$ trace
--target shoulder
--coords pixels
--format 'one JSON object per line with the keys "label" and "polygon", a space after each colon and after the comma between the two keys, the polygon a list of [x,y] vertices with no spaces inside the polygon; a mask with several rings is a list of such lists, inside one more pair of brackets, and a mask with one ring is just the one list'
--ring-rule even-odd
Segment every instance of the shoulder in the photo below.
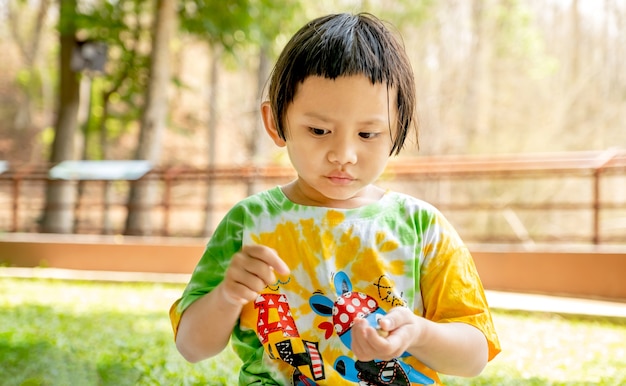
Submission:
{"label": "shoulder", "polygon": [[397,219],[411,224],[415,228],[433,235],[451,234],[455,234],[455,231],[447,219],[440,210],[430,203],[410,195],[397,192],[387,192],[386,202],[385,205],[390,205],[394,207],[389,206],[381,208],[388,213],[396,213],[396,216],[401,216]]}
{"label": "shoulder", "polygon": [[[280,205],[280,192],[279,188],[273,188],[247,197],[234,204],[223,217],[215,229],[209,243],[209,246],[217,246],[232,252],[238,250],[241,246],[242,241],[247,230],[251,229],[256,227],[268,213],[277,213]],[[229,244],[228,249],[223,245]]]}
{"label": "shoulder", "polygon": [[390,205],[394,205],[403,208],[410,213],[429,213],[435,215],[440,215],[440,211],[433,205],[416,197],[403,193],[392,191],[388,191],[385,196],[385,204]]}
{"label": "shoulder", "polygon": [[271,213],[284,206],[283,198],[284,196],[278,186],[270,189],[251,195],[238,202],[230,209],[229,213],[239,214],[246,213],[253,216],[257,216],[266,213]]}
{"label": "shoulder", "polygon": [[246,228],[253,227],[260,221],[269,217],[274,218],[289,210],[289,203],[278,186],[249,196],[239,201],[233,205],[222,219],[221,224]]}

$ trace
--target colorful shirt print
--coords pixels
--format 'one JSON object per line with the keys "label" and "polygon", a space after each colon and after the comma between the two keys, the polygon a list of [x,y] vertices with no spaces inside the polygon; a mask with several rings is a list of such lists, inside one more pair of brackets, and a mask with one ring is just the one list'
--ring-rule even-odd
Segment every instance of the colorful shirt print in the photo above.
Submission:
{"label": "colorful shirt print", "polygon": [[357,209],[337,209],[299,205],[292,202],[276,187],[243,200],[230,210],[215,231],[182,296],[171,308],[170,314],[175,333],[182,314],[187,307],[220,283],[232,257],[243,245],[259,244],[274,248],[291,270],[289,277],[280,277],[244,308],[232,336],[233,348],[243,361],[239,383],[243,385],[257,384],[304,385],[403,385],[440,384],[437,373],[406,353],[391,361],[358,362],[351,351],[351,325],[355,318],[366,318],[372,325],[393,307],[408,307],[416,314],[437,322],[462,322],[475,326],[485,334],[489,347],[489,359],[493,358],[500,349],[480,280],[469,252],[454,230],[439,212],[429,204],[407,195],[388,192],[377,202]]}

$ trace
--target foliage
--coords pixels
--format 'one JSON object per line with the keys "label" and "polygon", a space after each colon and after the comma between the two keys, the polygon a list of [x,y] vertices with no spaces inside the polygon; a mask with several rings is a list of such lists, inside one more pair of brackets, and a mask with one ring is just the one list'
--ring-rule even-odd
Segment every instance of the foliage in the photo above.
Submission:
{"label": "foliage", "polygon": [[[185,0],[178,2],[181,31],[176,42],[179,53],[196,50],[198,39],[208,42],[217,50],[208,51],[211,56],[223,46],[228,54],[222,59],[238,65],[237,84],[222,76],[220,87],[231,90],[250,88],[249,76],[256,72],[257,52],[261,49],[272,59],[303,20],[329,12],[372,12],[393,23],[402,33],[415,68],[420,100],[421,121],[425,123],[423,152],[438,153],[555,151],[606,148],[623,141],[624,101],[623,51],[624,13],[623,1],[584,2],[526,1],[513,0],[461,2],[452,0],[351,0],[304,2],[300,0],[236,0],[230,1]],[[3,144],[0,148],[2,158],[27,157],[11,131],[18,108],[32,107],[32,130],[23,142],[31,140],[59,114],[51,97],[58,78],[55,58],[59,48],[50,27],[54,23],[56,31],[65,31],[73,23],[78,29],[78,38],[105,41],[110,49],[106,73],[96,76],[93,83],[94,104],[87,132],[94,134],[105,127],[110,141],[137,125],[147,74],[148,31],[156,1],[130,0],[79,0],[77,14],[60,18],[56,11],[67,9],[57,5],[69,2],[11,0],[0,3],[0,43],[9,54],[1,69],[0,92]],[[482,9],[480,18],[487,28],[482,32],[482,39],[489,49],[481,65],[488,81],[472,76],[470,65],[477,55],[475,22],[472,9],[477,6]],[[490,135],[473,136],[465,127],[478,112],[468,106],[468,91],[479,88],[475,96],[491,107],[484,113]],[[183,122],[177,118],[197,114],[198,106],[172,104],[173,127],[182,126],[194,134],[205,128],[204,117]],[[242,106],[256,105],[256,92],[239,97],[220,96],[220,112],[223,117]],[[187,99],[203,99],[207,88],[194,84],[179,93]],[[40,47],[37,61],[32,64],[19,60],[25,48]],[[176,153],[181,147],[177,140],[168,143]],[[34,37],[39,27],[43,33],[40,45]],[[37,148],[33,160],[41,160],[41,149]],[[579,76],[571,79],[567,72],[575,70]],[[51,4],[48,12],[42,12],[42,4]],[[16,25],[17,34],[11,32],[11,25]],[[578,14],[572,8],[580,2]],[[92,158],[102,155],[93,150]],[[132,139],[126,147],[136,146]],[[205,57],[196,64],[205,64]]]}
{"label": "foliage", "polygon": [[212,44],[221,43],[224,47],[232,49],[235,44],[242,41],[245,36],[245,30],[251,25],[253,21],[252,17],[248,11],[248,0],[240,0],[224,2],[219,2],[204,0],[190,0],[183,3],[180,14],[181,25],[187,32],[201,36],[209,40]]}
{"label": "foliage", "polygon": [[[556,60],[548,55],[541,32],[534,23],[532,12],[526,4],[518,0],[509,0],[494,7],[492,16],[496,25],[497,33],[493,38],[495,46],[495,55],[502,62],[512,66],[516,64],[519,69],[528,73],[530,78],[541,78],[555,72],[557,68]],[[518,65],[523,62],[523,66]]]}
{"label": "foliage", "polygon": [[377,15],[386,20],[393,20],[393,25],[399,29],[404,30],[417,27],[425,21],[433,16],[433,9],[436,2],[432,0],[423,0],[419,1],[409,0],[400,0],[392,3],[382,0],[372,1],[367,3],[368,7],[364,9]]}
{"label": "foliage", "polygon": [[91,77],[91,96],[89,117],[83,130],[87,137],[94,133],[100,133],[101,142],[97,145],[87,141],[87,145],[100,150],[91,152],[93,158],[106,158],[107,139],[114,139],[128,130],[140,117],[143,104],[143,97],[148,78],[150,39],[150,26],[152,3],[139,0],[121,0],[115,3],[105,1],[82,4],[76,16],[77,36],[79,40],[97,41],[106,44],[108,49],[108,57],[105,73],[94,73],[87,70],[83,76]]}
{"label": "foliage", "polygon": [[285,0],[278,2],[270,0],[240,0],[225,2],[219,2],[207,0],[187,0],[182,3],[179,17],[182,31],[186,32],[208,42],[212,46],[219,46],[233,56],[237,56],[236,51],[251,46],[261,47],[269,45],[274,52],[281,48],[286,38],[276,39],[283,34],[291,35],[294,30],[304,19],[302,4],[297,0]]}
{"label": "foliage", "polygon": [[[183,285],[76,282],[2,278],[0,282],[0,369],[2,385],[61,385],[78,383],[82,385],[201,385],[236,385],[238,361],[230,349],[212,359],[193,365],[186,363],[174,348],[167,310],[182,291]],[[447,385],[617,385],[626,382],[623,364],[626,359],[626,323],[599,319],[584,320],[567,318],[550,314],[509,313],[495,311],[494,318],[504,350],[487,368],[481,376],[470,380],[443,376]]]}
{"label": "foliage", "polygon": [[[105,43],[108,48],[108,59],[105,73],[86,72],[82,75],[90,78],[91,92],[90,107],[83,131],[87,138],[85,142],[88,150],[85,154],[90,158],[107,158],[107,146],[110,141],[121,135],[137,124],[143,105],[144,92],[148,79],[150,43],[150,28],[154,3],[137,0],[122,0],[115,2],[104,1],[80,2],[76,15],[71,19],[77,27],[77,38],[82,41],[96,41]],[[282,32],[279,26],[292,19],[299,6],[299,2],[291,1],[278,3],[265,0],[242,0],[223,2],[196,0],[186,0],[179,4],[179,17],[181,30],[199,39],[208,41],[211,46],[220,47],[230,54],[230,58],[237,58],[237,51],[253,45],[259,45],[274,41],[276,36]],[[180,80],[175,78],[171,86],[180,86]],[[100,136],[94,137],[97,132]]]}

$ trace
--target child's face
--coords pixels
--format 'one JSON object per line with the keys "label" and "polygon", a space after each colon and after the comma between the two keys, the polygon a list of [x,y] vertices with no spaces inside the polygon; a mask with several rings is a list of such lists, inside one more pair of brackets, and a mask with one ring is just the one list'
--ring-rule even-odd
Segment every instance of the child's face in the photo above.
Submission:
{"label": "child's face", "polygon": [[292,163],[298,174],[298,179],[293,186],[291,198],[302,204],[347,208],[360,206],[379,199],[382,191],[370,185],[380,176],[387,164],[397,124],[397,112],[394,89],[388,89],[386,84],[373,84],[364,76],[348,76],[333,80],[321,77],[308,77],[298,88],[294,99],[287,109],[285,124],[287,141],[276,141],[279,146],[286,146]]}

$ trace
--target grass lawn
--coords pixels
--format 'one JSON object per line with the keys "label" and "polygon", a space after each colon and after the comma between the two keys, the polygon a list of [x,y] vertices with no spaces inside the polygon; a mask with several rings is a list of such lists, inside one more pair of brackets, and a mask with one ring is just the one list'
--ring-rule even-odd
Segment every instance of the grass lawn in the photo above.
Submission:
{"label": "grass lawn", "polygon": [[[181,293],[183,285],[76,282],[72,281],[0,278],[0,385],[71,385],[80,386],[105,385],[236,385],[238,360],[229,349],[219,356],[195,365],[186,363],[175,350],[167,312],[171,304]],[[481,376],[473,379],[443,377],[447,385],[626,385],[626,321],[619,321],[564,318],[558,315],[509,313],[495,311],[494,317],[504,350],[487,368]]]}

